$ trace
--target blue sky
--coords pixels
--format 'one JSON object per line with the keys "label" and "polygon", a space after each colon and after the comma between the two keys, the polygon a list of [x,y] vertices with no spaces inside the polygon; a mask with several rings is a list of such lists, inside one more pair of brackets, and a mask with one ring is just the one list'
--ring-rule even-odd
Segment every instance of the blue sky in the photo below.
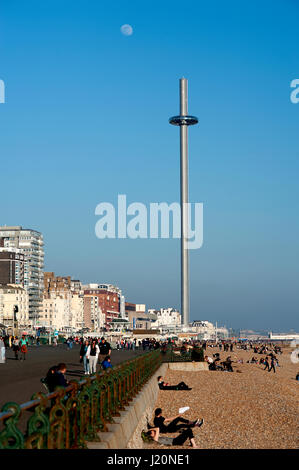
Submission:
{"label": "blue sky", "polygon": [[[189,79],[189,112],[199,117],[199,125],[189,130],[189,169],[190,201],[204,203],[204,243],[202,248],[190,252],[190,284],[191,319],[204,319],[237,328],[261,328],[271,330],[299,330],[298,247],[299,106],[290,102],[290,82],[299,76],[298,41],[299,4],[296,0],[256,1],[190,1],[183,5],[177,1],[127,1],[115,2],[52,0],[2,0],[0,10],[0,77],[6,84],[6,103],[0,105],[1,210],[0,223],[34,228],[44,233],[46,254],[45,269],[61,275],[70,275],[85,282],[110,282],[121,286],[129,302],[146,303],[147,307],[180,306],[180,271],[179,240],[98,240],[95,235],[95,208],[100,201],[116,203],[118,194],[126,194],[128,202],[179,202],[179,130],[168,124],[168,117],[178,113],[178,80],[183,76]],[[126,23],[133,25],[134,34],[126,37],[120,33],[120,26]]]}

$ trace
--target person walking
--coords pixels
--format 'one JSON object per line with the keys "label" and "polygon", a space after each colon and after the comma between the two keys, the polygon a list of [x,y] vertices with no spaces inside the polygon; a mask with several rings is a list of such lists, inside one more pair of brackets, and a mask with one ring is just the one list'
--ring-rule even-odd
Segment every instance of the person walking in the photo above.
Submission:
{"label": "person walking", "polygon": [[272,356],[271,359],[271,366],[268,370],[269,373],[273,368],[273,370],[274,374],[275,372],[275,356]]}
{"label": "person walking", "polygon": [[270,368],[269,365],[268,357],[267,355],[264,361],[265,368],[264,369],[264,370],[268,370],[268,372]]}
{"label": "person walking", "polygon": [[90,371],[89,366],[89,361],[87,357],[87,352],[89,344],[89,342],[90,341],[86,340],[82,343],[80,351],[80,362],[83,362],[84,370],[85,375],[89,375]]}
{"label": "person walking", "polygon": [[20,349],[18,337],[16,336],[14,340],[13,339],[13,343],[12,345],[15,356],[15,359],[18,360],[19,358],[18,354],[19,354]]}
{"label": "person walking", "polygon": [[5,344],[2,336],[0,336],[0,363],[2,363],[2,364],[6,362],[5,351],[6,353],[5,348]]}
{"label": "person walking", "polygon": [[96,373],[96,366],[97,364],[100,351],[95,339],[93,339],[91,345],[89,345],[86,354],[86,356],[89,361],[89,370],[90,374]]}
{"label": "person walking", "polygon": [[111,346],[102,336],[101,341],[99,344],[100,353],[99,360],[100,363],[104,361],[106,357],[111,355]]}
{"label": "person walking", "polygon": [[22,355],[21,360],[26,360],[26,355],[28,351],[28,340],[27,340],[25,335],[22,335],[22,337],[19,343],[20,348],[21,352]]}

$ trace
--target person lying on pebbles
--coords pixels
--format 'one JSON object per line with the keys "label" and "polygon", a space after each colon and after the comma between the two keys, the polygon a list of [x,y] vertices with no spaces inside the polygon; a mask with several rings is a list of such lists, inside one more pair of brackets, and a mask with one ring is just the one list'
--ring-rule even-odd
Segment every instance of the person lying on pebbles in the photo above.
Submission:
{"label": "person lying on pebbles", "polygon": [[160,436],[159,433],[159,429],[157,428],[152,428],[147,432],[148,436],[159,444],[163,445],[174,446],[179,445],[183,445],[188,438],[190,440],[190,444],[193,448],[197,448],[197,446],[194,439],[194,435],[191,429],[190,428],[182,430],[178,435],[179,436],[172,437],[168,437]]}
{"label": "person lying on pebbles", "polygon": [[191,390],[193,389],[187,386],[184,382],[181,382],[176,385],[170,385],[170,384],[163,381],[163,377],[161,376],[160,375],[157,379],[158,381],[158,385],[161,390]]}
{"label": "person lying on pebbles", "polygon": [[[160,433],[171,433],[176,432],[181,429],[191,428],[195,427],[199,427],[203,424],[204,420],[198,419],[194,421],[191,421],[181,417],[181,414],[174,417],[166,418],[162,416],[162,409],[160,408],[155,409],[154,426],[159,428]],[[165,423],[169,423],[166,427]]]}

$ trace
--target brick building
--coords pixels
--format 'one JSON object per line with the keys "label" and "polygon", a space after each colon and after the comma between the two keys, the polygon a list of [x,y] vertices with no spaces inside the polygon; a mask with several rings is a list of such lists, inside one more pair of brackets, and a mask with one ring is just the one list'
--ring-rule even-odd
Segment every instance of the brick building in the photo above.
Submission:
{"label": "brick building", "polygon": [[109,329],[109,323],[116,318],[119,318],[121,314],[121,307],[122,297],[121,290],[117,287],[110,284],[89,284],[84,286],[84,322],[85,326],[95,331],[101,328],[105,328]]}
{"label": "brick building", "polygon": [[44,272],[44,283],[43,306],[40,321],[43,326],[64,330],[79,329],[83,327],[83,293],[80,281],[72,281],[70,276],[55,276],[54,272]]}

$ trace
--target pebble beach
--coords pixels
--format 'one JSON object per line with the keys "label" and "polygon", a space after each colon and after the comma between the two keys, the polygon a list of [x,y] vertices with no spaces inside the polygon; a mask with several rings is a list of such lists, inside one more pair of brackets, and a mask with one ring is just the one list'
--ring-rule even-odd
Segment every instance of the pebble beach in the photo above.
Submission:
{"label": "pebble beach", "polygon": [[[245,362],[255,355],[259,360],[261,355],[238,349],[231,352],[220,352],[221,360],[225,359],[230,354],[235,362],[243,358],[243,364],[237,362],[233,364],[234,372],[210,371],[188,372],[169,370],[163,379],[172,384],[183,381],[191,387],[192,391],[167,391],[160,390],[155,407],[162,407],[164,417],[172,417],[177,415],[180,407],[191,407],[182,417],[189,419],[204,418],[204,425],[199,428],[195,427],[193,431],[198,449],[299,449],[299,381],[294,380],[299,368],[299,364],[292,363],[290,358],[291,348],[283,348],[283,354],[277,356],[281,367],[276,367],[276,373],[264,371],[264,366],[256,364],[249,364]],[[189,448],[189,440],[182,446],[165,446],[154,443],[143,443],[144,448],[178,449]],[[219,352],[219,348],[208,348],[205,354],[212,356],[214,352]]]}

